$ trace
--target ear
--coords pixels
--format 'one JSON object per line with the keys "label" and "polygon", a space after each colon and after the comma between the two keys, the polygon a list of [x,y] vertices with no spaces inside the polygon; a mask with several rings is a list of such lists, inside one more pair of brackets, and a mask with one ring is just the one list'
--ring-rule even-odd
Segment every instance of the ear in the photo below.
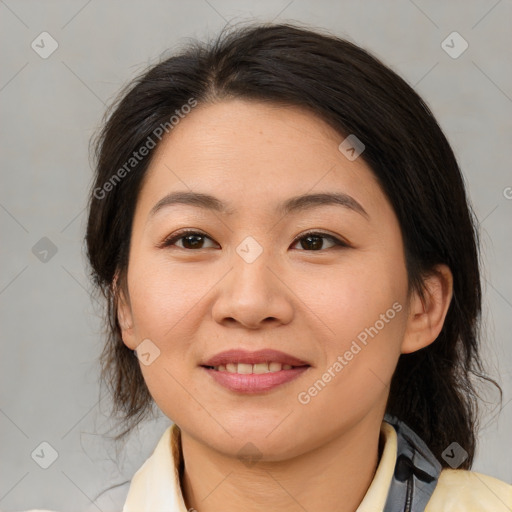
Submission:
{"label": "ear", "polygon": [[427,346],[435,341],[442,329],[444,322],[453,294],[453,277],[448,265],[440,264],[435,266],[431,273],[424,279],[425,287],[424,301],[416,290],[410,300],[407,323],[401,349],[401,353],[411,353]]}
{"label": "ear", "polygon": [[136,348],[137,344],[135,338],[133,324],[133,317],[130,302],[124,287],[119,282],[119,275],[116,271],[113,281],[112,286],[117,299],[117,317],[121,330],[123,342],[129,348],[133,350]]}

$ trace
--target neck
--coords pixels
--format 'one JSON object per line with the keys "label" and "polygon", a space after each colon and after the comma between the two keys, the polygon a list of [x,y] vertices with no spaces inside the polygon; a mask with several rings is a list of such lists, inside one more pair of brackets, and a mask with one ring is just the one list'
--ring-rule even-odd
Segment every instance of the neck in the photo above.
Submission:
{"label": "neck", "polygon": [[380,422],[368,418],[347,432],[325,443],[320,447],[290,459],[276,462],[261,460],[253,464],[243,464],[238,458],[222,454],[195,440],[182,431],[182,447],[185,466],[182,487],[187,509],[193,508],[198,512],[212,512],[220,510],[231,512],[242,510],[249,512],[259,512],[278,509],[282,512],[290,512],[319,510],[351,512],[357,509],[373,479],[379,461],[379,440]]}

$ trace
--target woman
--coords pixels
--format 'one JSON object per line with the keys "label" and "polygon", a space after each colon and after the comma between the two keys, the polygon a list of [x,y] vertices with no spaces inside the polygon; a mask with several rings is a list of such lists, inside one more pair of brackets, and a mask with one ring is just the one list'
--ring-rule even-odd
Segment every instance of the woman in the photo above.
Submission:
{"label": "woman", "polygon": [[512,485],[470,470],[475,451],[477,412],[473,375],[485,379],[479,356],[480,282],[476,225],[454,154],[428,107],[404,80],[364,50],[345,40],[292,25],[262,24],[225,32],[211,45],[196,44],[158,64],[130,84],[112,110],[97,141],[97,168],[90,198],[86,243],[94,281],[108,299],[109,338],[102,356],[103,380],[109,385],[127,433],[151,411],[153,402],[175,423],[164,432],[154,452],[129,483],[123,511],[309,510],[380,511],[499,511],[512,510]]}

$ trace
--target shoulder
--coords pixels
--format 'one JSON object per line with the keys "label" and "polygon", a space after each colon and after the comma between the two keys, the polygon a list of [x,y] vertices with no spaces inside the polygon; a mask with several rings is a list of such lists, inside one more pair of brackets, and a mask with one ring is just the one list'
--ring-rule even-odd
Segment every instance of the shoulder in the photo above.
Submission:
{"label": "shoulder", "polygon": [[98,512],[99,509],[102,512],[121,512],[123,508],[129,489],[130,481],[125,481],[125,482],[111,486],[99,494],[96,498],[83,512]]}
{"label": "shoulder", "polygon": [[468,512],[477,510],[481,512],[504,512],[512,510],[512,485],[493,477],[476,472],[458,469],[443,469],[440,475],[434,492],[424,512],[439,512],[440,510],[448,512]]}

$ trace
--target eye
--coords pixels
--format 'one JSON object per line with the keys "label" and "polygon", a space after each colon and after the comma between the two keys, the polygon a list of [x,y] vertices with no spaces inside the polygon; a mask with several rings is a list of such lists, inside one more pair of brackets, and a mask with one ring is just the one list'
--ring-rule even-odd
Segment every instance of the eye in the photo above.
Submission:
{"label": "eye", "polygon": [[[213,240],[202,232],[188,229],[179,232],[172,235],[161,243],[158,247],[163,248],[173,246],[176,242],[183,241],[183,245],[178,248],[191,250],[198,249],[204,249],[204,239]],[[331,235],[320,232],[313,231],[302,235],[294,240],[294,245],[300,243],[303,248],[306,246],[306,250],[318,251],[326,248],[324,247],[323,238],[332,242],[331,248],[335,246],[345,247],[349,247],[349,244]]]}
{"label": "eye", "polygon": [[185,249],[205,249],[204,244],[201,239],[206,239],[213,240],[205,234],[201,232],[188,229],[190,230],[183,230],[170,236],[170,237],[164,240],[159,246],[161,248],[169,247],[175,244],[175,242],[183,241],[183,246],[178,246],[178,248]]}
{"label": "eye", "polygon": [[294,241],[294,245],[300,242],[302,247],[306,246],[309,250],[316,251],[323,249],[325,249],[324,244],[322,239],[330,240],[332,244],[331,248],[334,246],[349,247],[349,244],[341,240],[336,237],[320,232],[316,232],[312,231],[302,235]]}

